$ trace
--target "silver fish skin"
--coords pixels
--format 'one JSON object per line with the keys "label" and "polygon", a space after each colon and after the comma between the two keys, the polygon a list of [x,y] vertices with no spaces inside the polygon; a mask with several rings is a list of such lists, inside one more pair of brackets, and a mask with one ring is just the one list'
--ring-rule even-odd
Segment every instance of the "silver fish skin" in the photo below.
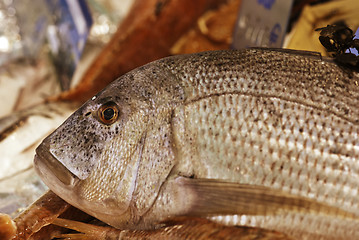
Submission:
{"label": "silver fish skin", "polygon": [[264,227],[284,232],[301,239],[334,239],[359,238],[358,218],[359,214],[359,76],[316,54],[294,50],[249,49],[208,52],[170,57],[153,62],[132,71],[116,80],[87,102],[71,116],[36,149],[35,164],[37,171],[49,188],[69,203],[117,228],[141,229],[158,227],[160,221],[172,216],[187,215],[208,217],[224,223]]}

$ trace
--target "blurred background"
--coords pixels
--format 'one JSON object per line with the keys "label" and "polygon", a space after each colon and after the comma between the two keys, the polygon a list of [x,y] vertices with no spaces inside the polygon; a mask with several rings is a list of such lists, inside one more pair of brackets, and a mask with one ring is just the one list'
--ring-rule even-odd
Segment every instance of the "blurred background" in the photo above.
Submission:
{"label": "blurred background", "polygon": [[314,30],[332,24],[349,26],[355,34],[359,26],[359,0],[335,0],[331,1],[307,0],[123,0],[0,0],[0,212],[16,215],[45,191],[46,187],[36,175],[32,167],[33,156],[36,146],[86,100],[118,77],[136,67],[166,56],[211,50],[254,47],[286,48],[319,52],[324,56],[329,55],[318,40],[320,32]]}

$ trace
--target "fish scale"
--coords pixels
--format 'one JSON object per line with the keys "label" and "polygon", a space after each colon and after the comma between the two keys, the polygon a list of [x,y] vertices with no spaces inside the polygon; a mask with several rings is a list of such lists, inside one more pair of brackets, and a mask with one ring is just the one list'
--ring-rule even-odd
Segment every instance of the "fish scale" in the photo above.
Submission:
{"label": "fish scale", "polygon": [[[229,94],[222,96],[202,99],[186,106],[187,117],[185,125],[191,136],[197,136],[196,144],[198,151],[190,155],[201,162],[198,166],[205,166],[207,173],[203,175],[203,169],[194,170],[194,174],[200,178],[216,178],[228,176],[228,180],[268,186],[286,190],[296,194],[324,200],[339,207],[349,207],[357,213],[359,198],[356,194],[358,178],[350,179],[358,175],[358,164],[355,160],[359,158],[359,152],[355,147],[359,146],[358,139],[349,137],[350,135],[345,128],[346,124],[342,119],[332,115],[324,116],[322,112],[294,103],[288,102],[284,104],[282,100],[274,98],[261,98]],[[333,136],[331,132],[320,131],[319,136],[316,126],[327,123],[329,129],[336,129],[339,136],[348,136],[333,138],[331,147],[328,140]],[[269,115],[267,108],[268,104],[284,111]],[[229,120],[226,111],[235,111],[238,115]],[[345,140],[347,143],[340,147],[334,144]],[[341,149],[342,154],[335,152],[334,148]],[[239,175],[230,174],[233,168]],[[231,164],[232,168],[228,168],[227,164]],[[211,161],[211,159],[218,159],[218,161]],[[321,193],[322,187],[326,191]],[[305,187],[312,185],[311,189]],[[359,131],[358,126],[354,130]],[[216,171],[211,174],[210,170]],[[285,107],[278,107],[285,104]],[[302,180],[298,184],[298,179]],[[297,184],[297,188],[292,187]],[[301,120],[304,124],[299,123]]]}
{"label": "fish scale", "polygon": [[[322,62],[313,59],[287,62],[294,70],[294,75],[301,71],[302,79],[282,71],[280,64],[289,69],[281,59],[273,71],[278,71],[269,88],[267,79],[260,81],[257,76],[252,77],[247,68],[244,72],[248,75],[234,73],[239,72],[236,58],[228,68],[224,77],[217,69],[213,72],[212,65],[199,62],[193,68],[183,67],[191,72],[196,68],[196,73],[181,73],[181,62],[171,71],[180,77],[186,87],[193,87],[193,91],[187,91],[186,119],[184,125],[190,136],[197,136],[195,141],[184,140],[180,145],[187,150],[186,142],[196,145],[198,150],[187,154],[190,156],[180,160],[194,162],[196,158],[201,162],[195,165],[192,174],[199,178],[224,178],[231,181],[268,186],[315,199],[359,214],[358,177],[359,142],[358,135],[359,131],[357,110],[358,98],[358,88],[350,91],[351,97],[335,86],[340,84],[321,78]],[[342,75],[325,66],[324,74],[332,74],[335,80],[342,79]],[[252,57],[267,59],[266,52]],[[318,79],[334,87],[330,91]],[[266,60],[266,68],[274,69]],[[307,66],[315,65],[306,72]],[[187,171],[178,167],[180,172]],[[258,75],[266,75],[265,71]],[[266,223],[261,227],[269,227]],[[293,84],[293,88],[286,87]]]}
{"label": "fish scale", "polygon": [[[222,178],[227,175],[227,180],[245,183],[263,185],[280,189],[304,196],[309,196],[315,199],[358,213],[357,178],[352,178],[359,172],[349,169],[357,169],[358,151],[354,151],[351,158],[340,156],[334,153],[329,154],[328,142],[333,133],[329,131],[320,131],[320,136],[316,130],[318,125],[323,125],[327,122],[332,122],[336,124],[326,124],[328,129],[337,129],[337,136],[330,142],[343,142],[343,136],[351,136],[343,129],[334,126],[346,126],[344,121],[335,116],[325,116],[319,111],[294,103],[288,103],[284,104],[282,100],[274,98],[268,99],[228,94],[228,95],[220,96],[218,102],[212,98],[190,104],[187,111],[188,131],[193,132],[192,136],[199,135],[196,143],[199,153],[190,155],[194,158],[202,160],[199,165],[199,169],[193,170],[196,177],[201,178]],[[274,217],[266,222],[262,220],[260,224],[245,222],[246,225],[266,227],[274,227],[273,222],[278,222],[275,228],[295,234],[292,228],[288,230],[288,225],[282,226],[283,215],[280,222]],[[269,115],[267,109],[268,104],[280,109],[286,110],[291,109],[289,114],[278,114],[282,117],[272,120],[273,114]],[[315,219],[313,231],[325,228],[328,220]],[[351,142],[343,146],[352,150],[359,144],[356,138],[351,138]],[[286,219],[296,227],[296,216]],[[234,117],[228,119],[227,112],[235,112]],[[344,169],[339,170],[332,167],[334,163]],[[250,216],[246,219],[255,219],[257,223],[259,217]],[[221,159],[221,161],[208,161],[208,159]],[[208,125],[212,127],[218,131],[208,129]],[[308,221],[307,215],[302,222]],[[233,225],[241,222],[232,221]],[[237,134],[232,135],[230,129]],[[278,128],[282,131],[273,131]],[[239,149],[246,150],[241,153]],[[273,122],[277,124],[273,128]],[[238,159],[237,163],[232,159]],[[305,224],[308,228],[311,224]],[[300,236],[304,237],[301,231]],[[254,117],[258,121],[253,121]],[[337,174],[332,172],[336,170]]]}
{"label": "fish scale", "polygon": [[[245,94],[273,96],[300,102],[303,104],[333,112],[358,124],[359,107],[357,108],[359,101],[358,78],[350,79],[345,72],[340,69],[335,63],[325,62],[317,55],[311,55],[305,57],[288,53],[278,55],[274,52],[257,49],[253,49],[245,52],[238,52],[234,54],[218,53],[214,55],[204,53],[191,57],[187,57],[183,60],[179,56],[173,64],[169,61],[163,60],[159,62],[165,68],[169,68],[172,72],[183,84],[186,90],[186,98],[187,102],[204,96],[208,97],[212,94],[222,94],[229,91],[237,91]],[[203,58],[200,60],[196,59],[199,56]],[[221,62],[219,67],[217,62]]]}
{"label": "fish scale", "polygon": [[[299,51],[264,49],[249,49],[234,51],[217,51],[171,57],[159,60],[134,70],[116,80],[86,103],[38,147],[35,163],[38,173],[54,192],[73,205],[115,227],[123,229],[141,229],[156,228],[161,221],[169,217],[182,215],[209,217],[227,224],[238,224],[274,229],[301,238],[313,239],[358,237],[359,209],[358,185],[359,181],[359,99],[358,74],[341,68],[332,61],[317,54]],[[110,123],[100,119],[106,106],[116,106],[113,110],[119,112],[118,119]],[[96,157],[86,160],[88,153]],[[91,138],[97,141],[82,141]]]}

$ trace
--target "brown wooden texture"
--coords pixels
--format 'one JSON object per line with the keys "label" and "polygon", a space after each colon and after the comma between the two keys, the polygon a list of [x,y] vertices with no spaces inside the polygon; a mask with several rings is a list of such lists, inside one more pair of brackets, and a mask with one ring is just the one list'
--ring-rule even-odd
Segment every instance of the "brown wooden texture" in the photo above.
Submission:
{"label": "brown wooden texture", "polygon": [[136,0],[125,20],[121,24],[111,40],[91,65],[85,73],[78,86],[68,92],[63,93],[59,98],[63,100],[68,100],[85,101],[109,83],[130,70],[154,60],[170,55],[170,49],[180,36],[189,30],[203,13],[207,10],[218,6],[227,0]]}

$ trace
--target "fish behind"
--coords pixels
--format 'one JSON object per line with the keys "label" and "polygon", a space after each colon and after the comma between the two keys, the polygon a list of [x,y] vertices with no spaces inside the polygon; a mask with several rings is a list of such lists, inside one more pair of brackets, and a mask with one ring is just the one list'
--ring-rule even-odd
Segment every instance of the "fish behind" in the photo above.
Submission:
{"label": "fish behind", "polygon": [[126,229],[150,229],[159,227],[161,221],[170,217],[183,216],[205,217],[227,224],[261,227],[280,231],[301,239],[359,239],[359,138],[359,96],[358,75],[343,69],[330,60],[312,53],[290,50],[248,49],[208,52],[164,58],[136,69],[120,77],[84,104],[57,129],[41,143],[36,152],[35,165],[38,173],[51,190],[72,205],[117,228]]}

